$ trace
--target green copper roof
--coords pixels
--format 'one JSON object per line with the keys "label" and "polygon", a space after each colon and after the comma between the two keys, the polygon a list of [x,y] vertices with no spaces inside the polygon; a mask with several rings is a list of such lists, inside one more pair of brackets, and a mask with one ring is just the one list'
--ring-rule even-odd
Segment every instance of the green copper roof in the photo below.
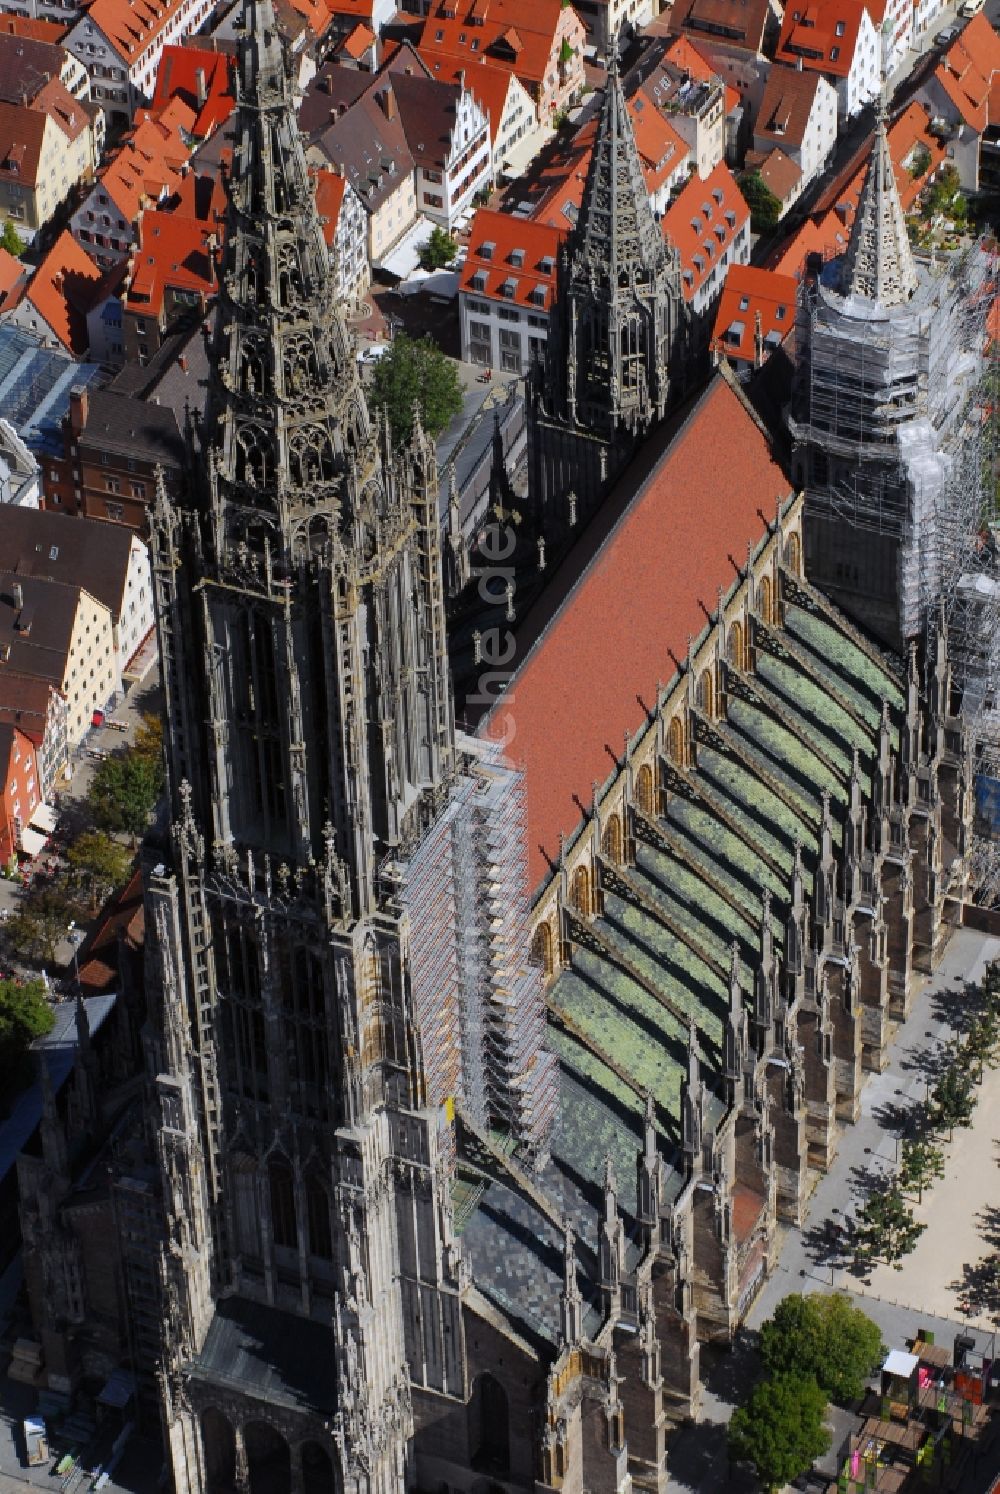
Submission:
{"label": "green copper roof", "polygon": [[[758,943],[757,926],[750,918],[759,920],[761,905],[741,913],[681,861],[645,844],[639,844],[636,864],[629,873],[642,886],[643,892],[686,928],[724,966],[729,966],[733,939],[739,942],[744,960],[756,954]],[[743,966],[743,980],[748,990],[752,987],[751,973]]]}

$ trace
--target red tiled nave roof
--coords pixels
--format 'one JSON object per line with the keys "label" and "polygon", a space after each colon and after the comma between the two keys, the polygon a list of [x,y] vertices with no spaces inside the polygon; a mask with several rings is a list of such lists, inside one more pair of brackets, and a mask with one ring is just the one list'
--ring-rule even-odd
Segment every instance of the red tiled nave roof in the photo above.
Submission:
{"label": "red tiled nave roof", "polygon": [[742,397],[719,374],[699,401],[543,632],[519,665],[506,690],[480,728],[481,734],[507,739],[507,756],[525,768],[529,877],[535,887],[558,858],[560,832],[569,836],[582,818],[578,802],[590,805],[593,781],[604,782],[612,767],[611,753],[620,760],[626,731],[635,732],[645,721],[641,702],[654,707],[658,682],[668,682],[675,670],[670,651],[681,660],[706,623],[702,605],[714,609],[720,588],[728,589],[735,577],[730,554],[740,562],[765,533],[759,511],[770,516],[792,488]]}

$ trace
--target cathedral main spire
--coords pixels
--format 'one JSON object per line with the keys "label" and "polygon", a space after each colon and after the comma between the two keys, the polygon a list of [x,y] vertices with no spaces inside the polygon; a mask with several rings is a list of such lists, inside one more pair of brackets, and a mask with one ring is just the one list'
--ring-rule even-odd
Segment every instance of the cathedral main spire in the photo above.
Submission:
{"label": "cathedral main spire", "polygon": [[627,276],[629,280],[650,278],[670,257],[649,201],[632,126],[621,83],[616,56],[610,61],[602,106],[598,120],[596,141],[585,185],[577,229],[577,254],[598,277]]}
{"label": "cathedral main spire", "polygon": [[344,478],[353,462],[365,477],[372,475],[377,454],[347,332],[335,300],[334,281],[295,113],[292,80],[270,0],[244,0],[236,84],[235,144],[228,185],[229,200],[208,427],[212,506],[222,525],[216,553],[235,542],[259,551],[264,535],[250,523],[251,510],[272,519],[266,538],[272,558],[290,559],[297,517],[321,509],[344,518]]}
{"label": "cathedral main spire", "polygon": [[879,104],[873,146],[848,245],[842,285],[844,294],[862,297],[888,308],[909,301],[917,285],[917,275],[908,237],[888,140],[886,103],[883,91]]}

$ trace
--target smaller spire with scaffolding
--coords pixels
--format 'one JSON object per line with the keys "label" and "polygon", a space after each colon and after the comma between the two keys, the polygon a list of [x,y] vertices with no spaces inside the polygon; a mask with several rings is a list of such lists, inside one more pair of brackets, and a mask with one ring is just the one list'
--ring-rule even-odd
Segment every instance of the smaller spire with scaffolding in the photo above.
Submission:
{"label": "smaller spire with scaffolding", "polygon": [[860,296],[887,308],[906,303],[916,290],[918,279],[910,245],[888,140],[888,75],[885,32],[883,31],[882,73],[872,150],[847,249],[842,286],[845,295]]}

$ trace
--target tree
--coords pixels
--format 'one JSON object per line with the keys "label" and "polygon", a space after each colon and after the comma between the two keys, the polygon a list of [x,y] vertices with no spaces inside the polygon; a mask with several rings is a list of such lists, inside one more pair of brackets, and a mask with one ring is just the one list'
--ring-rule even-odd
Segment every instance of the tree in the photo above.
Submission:
{"label": "tree", "polygon": [[408,439],[413,429],[414,412],[418,409],[424,429],[431,438],[435,438],[462,408],[462,395],[456,367],[429,338],[414,340],[402,335],[395,339],[389,350],[376,364],[372,381],[372,404],[383,408],[387,413],[394,443],[399,446]]}
{"label": "tree", "polygon": [[932,1125],[940,1129],[948,1128],[950,1139],[956,1126],[965,1127],[970,1126],[975,1105],[972,1076],[953,1060],[939,1078],[930,1093],[929,1113]]}
{"label": "tree", "polygon": [[755,233],[767,232],[775,226],[781,217],[782,207],[780,200],[765,184],[759,171],[750,171],[742,174],[738,179],[739,188],[751,211],[751,227]]}
{"label": "tree", "polygon": [[55,963],[57,946],[65,935],[70,915],[70,903],[65,885],[59,883],[28,893],[19,910],[6,924],[5,931],[12,947],[25,958],[49,964]]}
{"label": "tree", "polygon": [[456,252],[456,243],[452,236],[439,226],[435,226],[425,244],[420,249],[419,262],[422,268],[429,271],[440,269],[452,263]]}
{"label": "tree", "polygon": [[83,833],[67,851],[67,860],[77,883],[87,891],[92,912],[96,910],[106,897],[126,880],[132,863],[132,857],[126,849],[107,835],[97,831]]}
{"label": "tree", "polygon": [[784,1371],[815,1380],[827,1396],[838,1402],[855,1401],[864,1393],[865,1382],[885,1355],[879,1328],[844,1295],[792,1294],[782,1300],[771,1319],[763,1325],[760,1335],[760,1351],[764,1364],[772,1374]]}
{"label": "tree", "polygon": [[813,1378],[792,1373],[782,1373],[756,1384],[746,1407],[738,1408],[731,1418],[728,1435],[730,1456],[736,1460],[752,1462],[761,1481],[769,1491],[777,1490],[807,1470],[830,1447],[830,1435],[824,1425],[827,1399]]}
{"label": "tree", "polygon": [[903,1191],[917,1189],[918,1202],[922,1201],[922,1190],[944,1174],[944,1160],[940,1149],[929,1140],[918,1138],[904,1141],[902,1149],[902,1160],[898,1183]]}
{"label": "tree", "polygon": [[145,831],[151,813],[163,788],[164,773],[161,759],[131,748],[114,754],[101,762],[93,778],[88,794],[88,804],[98,826],[113,833],[124,832],[130,836],[134,844]]}
{"label": "tree", "polygon": [[898,1183],[894,1181],[888,1189],[876,1189],[868,1197],[858,1216],[855,1227],[855,1236],[858,1258],[862,1260],[881,1260],[899,1269],[901,1259],[913,1249],[926,1226],[914,1220],[911,1208],[903,1196]]}
{"label": "tree", "polygon": [[156,713],[144,712],[139,720],[131,750],[140,755],[152,757],[159,759],[162,753],[163,741],[163,729],[161,717]]}
{"label": "tree", "polygon": [[0,235],[0,246],[9,253],[18,258],[22,256],[27,246],[10,220],[5,220]]}
{"label": "tree", "polygon": [[0,1104],[10,1100],[31,1077],[28,1049],[31,1042],[51,1030],[54,1020],[53,1012],[46,1002],[44,984],[39,980],[23,982],[10,979],[0,980]]}

